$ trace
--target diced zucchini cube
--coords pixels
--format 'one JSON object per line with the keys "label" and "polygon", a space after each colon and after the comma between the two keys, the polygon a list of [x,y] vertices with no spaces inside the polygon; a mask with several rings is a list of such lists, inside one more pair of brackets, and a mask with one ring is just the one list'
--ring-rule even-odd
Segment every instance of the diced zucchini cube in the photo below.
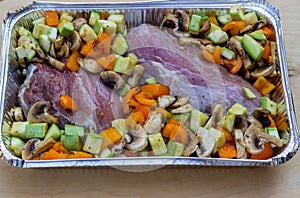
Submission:
{"label": "diced zucchini cube", "polygon": [[207,37],[214,43],[217,44],[221,44],[226,42],[226,40],[227,42],[229,38],[227,34],[227,33],[220,29],[216,29],[218,30],[215,30],[210,33],[209,33]]}
{"label": "diced zucchini cube", "polygon": [[162,136],[161,133],[155,133],[157,134],[152,134],[148,135],[148,139],[151,146],[152,150],[155,156],[156,155],[162,155],[166,154],[167,150],[167,148]]}
{"label": "diced zucchini cube", "polygon": [[213,153],[217,152],[217,149],[223,145],[223,143],[224,145],[226,141],[224,133],[223,133],[216,129],[211,127],[210,129],[209,127],[209,132],[213,137],[215,141],[215,144],[213,152],[215,152]]}
{"label": "diced zucchini cube", "polygon": [[64,11],[64,13],[63,11],[61,15],[60,16],[60,21],[61,23],[64,19],[65,20],[70,22],[73,21],[73,18],[69,12]]}
{"label": "diced zucchini cube", "polygon": [[235,56],[235,52],[225,47],[222,47],[221,50],[221,55],[226,58],[230,60],[234,59],[236,55]]}
{"label": "diced zucchini cube", "polygon": [[243,47],[250,56],[256,61],[258,61],[261,57],[264,51],[264,48],[256,41],[250,36],[246,34],[245,34],[242,39],[241,42]]}
{"label": "diced zucchini cube", "polygon": [[26,135],[25,130],[26,132],[26,126],[30,124],[29,122],[13,122],[12,126],[10,130],[10,135],[17,137],[18,137],[24,140],[26,139]]}
{"label": "diced zucchini cube", "polygon": [[90,16],[89,21],[89,25],[93,27],[95,25],[96,21],[100,19],[100,13],[98,11],[94,10],[92,10]]}
{"label": "diced zucchini cube", "polygon": [[230,8],[230,13],[233,20],[240,20],[244,21],[244,12],[242,8],[241,9],[240,5],[235,5]]}
{"label": "diced zucchini cube", "polygon": [[93,29],[87,24],[83,24],[80,28],[79,32],[80,36],[84,41],[95,40],[97,39],[97,36]]}
{"label": "diced zucchini cube", "polygon": [[226,15],[221,15],[217,17],[218,21],[223,25],[225,25],[233,20],[232,19],[232,18],[230,14],[224,14]]}
{"label": "diced zucchini cube", "polygon": [[209,118],[210,117],[206,114],[199,111],[199,110],[194,109],[191,111],[190,122],[190,126],[189,128],[195,133],[198,129],[200,127],[204,126],[207,121]]}
{"label": "diced zucchini cube", "polygon": [[55,140],[58,140],[61,136],[61,132],[59,128],[56,124],[52,124],[48,130],[46,134],[45,139],[47,139],[51,137]]}
{"label": "diced zucchini cube", "polygon": [[84,136],[84,127],[73,125],[69,124],[65,124],[65,130],[64,134],[67,135],[72,135],[77,136],[75,135],[82,137]]}
{"label": "diced zucchini cube", "polygon": [[247,108],[238,103],[235,103],[235,104],[231,106],[228,110],[228,114],[241,115],[247,115]]}
{"label": "diced zucchini cube", "polygon": [[107,20],[97,20],[99,24],[103,29],[104,32],[108,34],[113,36],[114,35],[116,34],[117,28],[117,24],[115,22]]}
{"label": "diced zucchini cube", "polygon": [[101,151],[100,158],[109,158],[113,157],[113,154],[109,148],[106,148]]}
{"label": "diced zucchini cube", "polygon": [[33,124],[30,124],[26,126],[25,133],[26,139],[37,138],[44,138],[47,131],[48,127],[47,123],[37,123]]}
{"label": "diced zucchini cube", "polygon": [[64,146],[70,151],[79,151],[81,150],[81,146],[82,144],[79,136],[75,135],[62,135],[61,137],[61,141]]}
{"label": "diced zucchini cube", "polygon": [[125,27],[125,16],[122,14],[113,14],[109,16],[108,19],[110,21],[112,21],[116,23],[117,27],[117,32],[123,32]]}
{"label": "diced zucchini cube", "polygon": [[127,126],[126,122],[126,119],[123,119],[119,118],[121,119],[116,119],[112,121],[112,127],[118,131],[122,137],[125,137],[123,136],[129,132],[128,124]]}
{"label": "diced zucchini cube", "polygon": [[74,26],[72,22],[71,21],[63,20],[59,23],[58,28],[58,30],[61,36],[65,37],[69,37],[74,31]]}
{"label": "diced zucchini cube", "polygon": [[10,148],[12,149],[16,156],[21,156],[22,150],[25,145],[25,142],[19,138],[17,137],[12,137],[11,139]]}
{"label": "diced zucchini cube", "polygon": [[184,144],[177,142],[172,141],[170,140],[167,145],[167,152],[169,156],[181,156],[183,154],[184,150]]}
{"label": "diced zucchini cube", "polygon": [[39,40],[40,46],[46,54],[48,54],[50,49],[51,43],[51,42],[48,36],[43,34],[41,34]]}
{"label": "diced zucchini cube", "polygon": [[102,136],[98,135],[100,134],[94,134],[96,133],[89,132],[87,135],[85,143],[83,147],[83,150],[87,152],[91,153],[95,155],[99,155],[101,150],[102,140],[103,140]]}
{"label": "diced zucchini cube", "polygon": [[247,99],[252,99],[256,98],[256,95],[248,88],[243,86],[242,89]]}
{"label": "diced zucchini cube", "polygon": [[258,20],[256,12],[252,12],[245,14],[244,19],[244,20],[246,24],[247,25],[251,25],[257,22],[258,22]]}
{"label": "diced zucchini cube", "polygon": [[189,32],[193,34],[199,34],[200,28],[202,21],[202,17],[199,15],[193,14],[191,18],[191,20],[189,26]]}
{"label": "diced zucchini cube", "polygon": [[127,73],[131,68],[132,70],[132,68],[129,63],[130,63],[130,58],[126,57],[125,58],[121,56],[117,58],[114,65],[113,71],[123,74]]}
{"label": "diced zucchini cube", "polygon": [[277,111],[278,107],[277,103],[268,98],[264,96],[261,98],[260,105],[261,107],[270,111],[272,115],[275,115],[273,116],[277,115]]}
{"label": "diced zucchini cube", "polygon": [[122,56],[123,55],[127,52],[128,48],[128,43],[125,37],[120,33],[121,34],[118,34],[115,38],[112,43],[112,46],[111,47],[113,51],[117,54]]}

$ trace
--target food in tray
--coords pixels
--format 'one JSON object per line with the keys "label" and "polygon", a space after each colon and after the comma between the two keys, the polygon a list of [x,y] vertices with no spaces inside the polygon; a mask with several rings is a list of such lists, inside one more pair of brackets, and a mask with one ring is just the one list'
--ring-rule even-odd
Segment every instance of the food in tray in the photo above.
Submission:
{"label": "food in tray", "polygon": [[11,109],[6,115],[12,120],[3,122],[3,139],[7,147],[17,156],[25,160],[43,160],[58,159],[157,156],[181,156],[244,159],[268,159],[280,152],[288,140],[289,134],[277,55],[275,30],[268,21],[253,11],[243,9],[237,5],[227,10],[183,10],[177,9],[171,10],[166,14],[159,27],[146,23],[127,30],[124,14],[95,10],[88,12],[46,11],[44,16],[33,21],[33,29],[17,26],[17,45],[14,51],[21,69],[27,70],[25,79],[18,92],[18,106]]}

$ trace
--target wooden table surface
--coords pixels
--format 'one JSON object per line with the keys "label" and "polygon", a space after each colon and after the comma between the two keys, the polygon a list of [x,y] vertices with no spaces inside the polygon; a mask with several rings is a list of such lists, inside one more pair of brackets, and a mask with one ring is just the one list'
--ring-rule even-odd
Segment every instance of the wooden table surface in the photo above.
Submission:
{"label": "wooden table surface", "polygon": [[[23,169],[10,167],[0,160],[0,197],[58,197],[70,197],[74,198],[79,197],[184,197],[300,197],[300,154],[296,154],[291,160],[284,164],[277,167],[266,168],[216,167],[212,168],[202,167],[187,167],[182,168],[166,167],[153,171],[137,173],[118,170],[111,168],[77,168],[67,169],[63,168],[53,169]],[[290,79],[295,104],[296,112],[300,114],[300,95],[299,91],[300,85],[299,67],[300,63],[300,55],[298,47],[300,46],[300,17],[299,13],[300,1],[296,0],[287,0],[283,1],[273,0],[268,0],[272,5],[280,9],[289,69],[293,71],[293,75]],[[2,19],[8,11],[12,12],[22,6],[27,5],[33,1],[29,0],[5,0],[0,3],[0,19]]]}

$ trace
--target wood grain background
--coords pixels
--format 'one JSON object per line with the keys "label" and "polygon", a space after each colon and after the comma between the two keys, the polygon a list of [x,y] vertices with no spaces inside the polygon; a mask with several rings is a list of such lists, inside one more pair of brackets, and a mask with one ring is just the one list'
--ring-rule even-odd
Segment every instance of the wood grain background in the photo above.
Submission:
{"label": "wood grain background", "polygon": [[[165,167],[154,171],[137,173],[121,171],[111,168],[73,168],[69,169],[65,168],[49,169],[22,169],[7,166],[4,162],[0,161],[0,197],[20,197],[24,198],[43,197],[71,197],[75,198],[80,197],[172,197],[285,197],[300,197],[300,155],[298,154],[286,163],[277,167],[265,168],[217,167]],[[289,69],[293,75],[290,79],[296,111],[299,116],[300,104],[300,92],[299,94],[300,82],[299,72],[300,56],[299,49],[300,43],[300,17],[299,13],[300,1],[292,0],[279,1],[273,0],[268,0],[271,4],[280,9]],[[5,0],[0,3],[0,17],[2,20],[8,11],[12,12],[22,6],[27,5],[32,2],[29,0]]]}

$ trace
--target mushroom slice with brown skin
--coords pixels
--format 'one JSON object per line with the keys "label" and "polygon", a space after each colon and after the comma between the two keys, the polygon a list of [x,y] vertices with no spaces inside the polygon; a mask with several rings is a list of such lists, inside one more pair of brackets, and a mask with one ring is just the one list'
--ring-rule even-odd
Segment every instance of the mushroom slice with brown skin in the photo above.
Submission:
{"label": "mushroom slice with brown skin", "polygon": [[50,148],[55,144],[55,140],[51,137],[43,141],[42,141],[38,139],[32,139],[28,140],[24,147],[22,151],[22,159],[25,160],[29,160]]}
{"label": "mushroom slice with brown skin", "polygon": [[47,58],[46,58],[49,64],[55,68],[61,71],[63,71],[65,67],[65,64],[55,59],[48,55],[47,54]]}
{"label": "mushroom slice with brown skin", "polygon": [[258,21],[252,25],[252,31],[254,31],[260,29],[267,24],[267,21],[265,20],[261,20],[259,21]]}
{"label": "mushroom slice with brown skin", "polygon": [[239,54],[244,57],[245,52],[242,46],[242,45],[239,40],[235,37],[231,37],[229,41],[227,42],[228,48],[235,51]]}
{"label": "mushroom slice with brown skin", "polygon": [[246,116],[242,115],[236,115],[235,122],[234,126],[233,133],[235,139],[235,143],[237,151],[237,158],[240,159],[245,159],[247,156],[247,154],[245,146],[244,133],[248,126],[248,124]]}
{"label": "mushroom slice with brown skin", "polygon": [[18,122],[19,121],[24,121],[24,119],[23,112],[21,107],[15,107],[13,108],[12,108],[10,113],[13,115],[14,120]]}
{"label": "mushroom slice with brown skin", "polygon": [[59,35],[58,36],[54,43],[55,49],[57,50],[61,48],[64,42],[64,37],[63,37]]}
{"label": "mushroom slice with brown skin", "polygon": [[50,102],[48,101],[39,101],[32,105],[27,115],[27,121],[31,122],[32,123],[38,123],[40,122],[52,124],[53,123],[58,123],[58,118],[57,118],[52,115],[48,113],[48,111],[50,108]]}
{"label": "mushroom slice with brown skin", "polygon": [[190,18],[188,14],[183,10],[178,9],[174,11],[174,15],[178,18],[178,27],[183,30],[186,31],[190,30],[189,29]]}
{"label": "mushroom slice with brown skin", "polygon": [[194,38],[186,37],[179,37],[178,42],[179,44],[184,46],[187,45],[195,45],[200,47],[203,48],[204,46],[201,41],[202,40]]}
{"label": "mushroom slice with brown skin", "polygon": [[51,43],[49,53],[50,56],[55,59],[57,58],[56,55],[54,43]]}
{"label": "mushroom slice with brown skin", "polygon": [[87,21],[85,18],[78,18],[73,21],[74,28],[76,31],[80,31],[79,30],[81,26],[82,25],[88,22]]}
{"label": "mushroom slice with brown skin", "polygon": [[147,134],[151,134],[159,132],[163,126],[163,118],[162,114],[156,111],[151,111],[149,115],[147,120],[146,121],[144,125],[144,130],[145,130]]}
{"label": "mushroom slice with brown skin", "polygon": [[89,58],[78,58],[77,61],[79,63],[80,67],[92,73],[99,73],[103,71],[105,69],[97,63],[98,62],[93,59]]}
{"label": "mushroom slice with brown skin", "polygon": [[133,76],[127,80],[130,87],[133,88],[133,87],[137,86],[138,83],[144,72],[145,68],[141,65],[135,65],[133,71]]}
{"label": "mushroom slice with brown skin", "polygon": [[202,34],[207,32],[211,27],[211,22],[209,20],[205,20],[207,21],[204,21],[201,25],[199,32],[200,33]]}
{"label": "mushroom slice with brown skin", "polygon": [[59,52],[57,54],[57,58],[60,59],[65,55],[66,58],[68,58],[66,56],[68,56],[69,50],[68,45],[65,43],[64,43],[61,48]]}
{"label": "mushroom slice with brown skin", "polygon": [[44,52],[38,44],[36,47],[36,52],[38,53],[39,57],[45,60],[47,59],[47,58]]}
{"label": "mushroom slice with brown skin", "polygon": [[193,110],[193,106],[189,103],[187,104],[186,104],[182,106],[175,109],[171,110],[171,113],[177,114],[180,113],[188,113],[192,111]]}
{"label": "mushroom slice with brown skin", "polygon": [[246,146],[248,152],[252,154],[256,154],[261,153],[264,149],[264,144],[268,142],[275,144],[278,148],[281,148],[283,145],[283,141],[272,135],[270,135],[262,131],[263,130],[257,127],[253,124],[251,124],[247,129],[244,135],[245,142],[245,146]]}
{"label": "mushroom slice with brown skin", "polygon": [[257,78],[261,76],[266,77],[270,75],[274,72],[276,68],[274,63],[272,64],[270,64],[272,65],[267,67],[256,69],[255,71],[251,72],[251,76]]}
{"label": "mushroom slice with brown skin", "polygon": [[158,103],[159,107],[163,108],[167,108],[168,107],[175,102],[176,98],[174,96],[170,95],[164,95],[159,97],[158,98]]}
{"label": "mushroom slice with brown skin", "polygon": [[102,81],[103,81],[105,85],[112,87],[117,90],[121,90],[125,85],[125,82],[121,75],[113,71],[104,71],[100,73],[100,77]]}
{"label": "mushroom slice with brown skin", "polygon": [[195,134],[187,148],[185,150],[183,154],[185,156],[189,156],[193,153],[196,152],[198,157],[209,157],[213,151],[215,145],[215,141],[213,136],[211,135],[207,129],[200,127],[199,127],[197,132]]}
{"label": "mushroom slice with brown skin", "polygon": [[176,102],[171,106],[174,107],[176,107],[174,108],[186,105],[189,101],[190,97],[188,96],[181,96],[177,97],[177,98]]}
{"label": "mushroom slice with brown skin", "polygon": [[143,127],[139,124],[137,124],[129,130],[128,134],[131,138],[131,141],[125,144],[125,148],[126,148],[131,151],[140,151],[144,150],[147,146],[148,145],[148,141],[147,134]]}
{"label": "mushroom slice with brown skin", "polygon": [[217,104],[214,108],[212,112],[212,114],[208,121],[207,122],[204,127],[205,128],[207,129],[211,127],[215,127],[216,123],[220,121],[222,118],[224,114],[224,108],[222,104]]}
{"label": "mushroom slice with brown skin", "polygon": [[81,45],[81,39],[79,33],[76,31],[74,31],[70,37],[71,46],[70,49],[71,51],[75,51],[79,50],[79,49]]}
{"label": "mushroom slice with brown skin", "polygon": [[262,127],[262,128],[266,127],[270,125],[271,121],[270,121],[268,116],[272,114],[271,113],[269,110],[262,108],[256,108],[253,112],[252,114],[254,118],[255,118],[261,123]]}
{"label": "mushroom slice with brown skin", "polygon": [[180,38],[183,37],[189,37],[192,35],[188,32],[184,32],[180,31],[178,27],[174,28],[172,32],[175,36]]}

